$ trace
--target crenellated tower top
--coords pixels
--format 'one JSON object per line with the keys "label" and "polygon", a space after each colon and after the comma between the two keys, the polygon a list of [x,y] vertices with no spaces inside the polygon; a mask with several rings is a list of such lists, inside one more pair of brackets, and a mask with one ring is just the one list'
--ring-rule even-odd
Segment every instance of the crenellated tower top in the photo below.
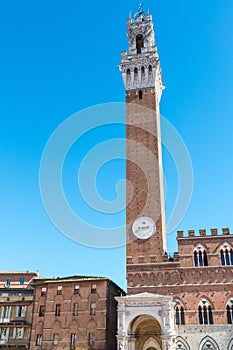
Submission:
{"label": "crenellated tower top", "polygon": [[120,68],[123,78],[126,90],[133,90],[147,88],[156,88],[157,98],[159,102],[160,100],[163,88],[161,70],[157,48],[155,41],[154,28],[151,14],[146,15],[142,9],[142,3],[135,15],[127,20],[128,52],[123,50],[121,57],[122,58]]}

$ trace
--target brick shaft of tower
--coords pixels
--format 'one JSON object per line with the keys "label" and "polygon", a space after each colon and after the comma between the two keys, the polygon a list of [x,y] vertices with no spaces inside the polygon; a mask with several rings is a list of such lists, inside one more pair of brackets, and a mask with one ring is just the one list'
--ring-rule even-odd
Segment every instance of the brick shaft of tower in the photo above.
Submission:
{"label": "brick shaft of tower", "polygon": [[[160,122],[159,105],[163,88],[160,64],[155,41],[153,24],[151,15],[146,15],[142,12],[138,12],[133,19],[128,19],[127,24],[128,52],[122,52],[122,58],[120,67],[126,91],[126,133],[127,137],[126,146],[127,159],[126,166],[126,177],[127,181],[126,190],[127,208],[126,212],[127,232],[127,265],[132,269],[132,265],[155,263],[161,263],[166,249],[166,236],[164,206],[164,197],[160,129]],[[132,231],[132,225],[137,219],[144,216],[152,219],[156,224],[156,232],[148,239],[137,239]]]}

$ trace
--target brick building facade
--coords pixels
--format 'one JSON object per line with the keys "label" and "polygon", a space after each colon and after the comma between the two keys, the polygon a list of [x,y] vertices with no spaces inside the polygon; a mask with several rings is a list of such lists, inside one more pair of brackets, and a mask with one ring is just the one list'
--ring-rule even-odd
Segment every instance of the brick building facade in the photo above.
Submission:
{"label": "brick building facade", "polygon": [[38,272],[5,271],[0,273],[0,348],[9,349],[28,349],[32,322],[33,305],[34,295],[31,284],[34,279],[40,277]]}
{"label": "brick building facade", "polygon": [[117,346],[116,343],[117,321],[117,310],[115,297],[125,294],[115,283],[106,278],[73,276],[71,277],[52,279],[41,279],[36,281],[33,285],[35,289],[33,319],[30,346],[32,350],[42,349],[47,350],[53,349],[86,350],[90,349],[97,350],[115,350]]}
{"label": "brick building facade", "polygon": [[7,350],[26,349],[40,349],[47,350],[52,349],[63,350],[67,349],[72,350],[115,350],[117,347],[116,341],[117,323],[117,304],[115,297],[125,295],[124,291],[109,279],[98,277],[84,277],[76,276],[52,279],[39,278],[39,272],[4,271],[6,272],[0,272],[0,347]]}

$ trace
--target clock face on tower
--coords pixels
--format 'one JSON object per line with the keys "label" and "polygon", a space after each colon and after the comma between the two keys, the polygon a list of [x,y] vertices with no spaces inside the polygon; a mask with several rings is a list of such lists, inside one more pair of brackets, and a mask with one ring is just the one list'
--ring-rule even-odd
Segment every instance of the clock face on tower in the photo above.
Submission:
{"label": "clock face on tower", "polygon": [[147,239],[151,237],[155,232],[156,228],[156,226],[155,222],[151,218],[144,216],[142,217],[140,217],[135,220],[132,226],[132,231],[135,236],[139,239]]}

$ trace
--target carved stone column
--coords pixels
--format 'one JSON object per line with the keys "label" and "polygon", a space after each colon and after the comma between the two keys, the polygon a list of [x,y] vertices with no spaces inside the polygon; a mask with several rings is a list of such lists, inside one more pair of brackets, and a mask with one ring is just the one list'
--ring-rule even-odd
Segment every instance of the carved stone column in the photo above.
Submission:
{"label": "carved stone column", "polygon": [[135,346],[136,338],[132,337],[130,337],[130,339],[128,341],[128,350],[135,350]]}
{"label": "carved stone column", "polygon": [[129,350],[127,344],[125,337],[119,336],[117,336],[117,341],[118,345],[117,349],[120,350]]}
{"label": "carved stone column", "polygon": [[173,336],[171,335],[162,335],[162,350],[175,350],[175,344],[173,340]]}

